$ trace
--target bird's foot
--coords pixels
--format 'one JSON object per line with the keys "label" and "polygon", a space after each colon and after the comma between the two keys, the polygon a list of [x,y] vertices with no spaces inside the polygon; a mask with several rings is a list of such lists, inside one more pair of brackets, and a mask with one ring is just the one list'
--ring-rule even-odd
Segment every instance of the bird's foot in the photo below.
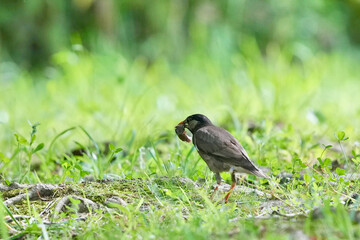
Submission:
{"label": "bird's foot", "polygon": [[232,184],[232,185],[229,191],[225,197],[224,200],[225,204],[226,203],[230,202],[228,200],[229,197],[236,185],[236,181],[235,180]]}
{"label": "bird's foot", "polygon": [[230,190],[225,197],[224,200],[225,203],[228,203],[230,201],[228,199],[232,191]]}

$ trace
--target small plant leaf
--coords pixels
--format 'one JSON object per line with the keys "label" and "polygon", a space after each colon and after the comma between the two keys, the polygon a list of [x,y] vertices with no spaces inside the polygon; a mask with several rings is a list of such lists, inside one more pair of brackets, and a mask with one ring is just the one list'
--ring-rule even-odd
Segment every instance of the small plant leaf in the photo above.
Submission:
{"label": "small plant leaf", "polygon": [[6,155],[1,152],[0,153],[0,161],[4,163],[7,163],[11,160],[9,158],[5,156]]}
{"label": "small plant leaf", "polygon": [[26,139],[22,136],[18,134],[15,133],[14,136],[15,136],[18,143],[18,144],[22,145],[26,145],[28,143]]}
{"label": "small plant leaf", "polygon": [[89,174],[89,172],[88,171],[80,170],[80,174],[82,178]]}
{"label": "small plant leaf", "polygon": [[326,158],[324,161],[324,167],[331,167],[332,165],[332,160],[330,158]]}
{"label": "small plant leaf", "polygon": [[116,148],[114,152],[115,153],[121,152],[123,149],[121,148]]}
{"label": "small plant leaf", "polygon": [[79,205],[81,202],[81,200],[77,199],[75,199],[69,196],[70,197],[68,197],[71,203],[75,205]]}
{"label": "small plant leaf", "polygon": [[311,180],[311,176],[307,174],[304,174],[304,179],[307,186],[309,184]]}
{"label": "small plant leaf", "polygon": [[116,148],[113,144],[109,144],[109,148],[112,152],[117,153],[123,150],[122,148]]}
{"label": "small plant leaf", "polygon": [[32,135],[31,138],[30,145],[33,145],[31,144],[35,141],[36,137],[36,134]]}
{"label": "small plant leaf", "polygon": [[323,167],[324,163],[320,157],[317,158],[317,159],[322,167]]}
{"label": "small plant leaf", "polygon": [[360,163],[360,159],[358,157],[350,159],[356,164],[359,164]]}
{"label": "small plant leaf", "polygon": [[78,164],[77,165],[76,163],[75,168],[81,171],[82,170],[82,166]]}
{"label": "small plant leaf", "polygon": [[41,143],[37,145],[37,146],[33,151],[33,153],[35,153],[39,151],[44,148],[44,143]]}
{"label": "small plant leaf", "polygon": [[344,183],[344,178],[342,177],[340,177],[339,180],[340,183]]}
{"label": "small plant leaf", "polygon": [[345,136],[345,132],[343,131],[338,131],[336,135],[336,136],[338,140],[339,141],[340,141],[344,140]]}
{"label": "small plant leaf", "polygon": [[112,152],[113,151],[115,150],[115,146],[113,144],[109,144],[109,148]]}
{"label": "small plant leaf", "polygon": [[336,169],[336,173],[341,176],[341,175],[345,175],[345,171],[346,173],[345,169],[337,168]]}
{"label": "small plant leaf", "polygon": [[70,167],[69,163],[65,162],[63,164],[62,162],[62,167],[67,170],[70,169],[71,165]]}

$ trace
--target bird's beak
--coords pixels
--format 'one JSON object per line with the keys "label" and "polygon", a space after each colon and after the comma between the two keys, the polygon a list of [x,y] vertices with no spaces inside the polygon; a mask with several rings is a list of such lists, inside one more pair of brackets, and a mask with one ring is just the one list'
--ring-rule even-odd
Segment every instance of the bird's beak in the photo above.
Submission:
{"label": "bird's beak", "polygon": [[183,125],[181,126],[187,127],[189,125],[184,121],[186,120],[182,121],[177,125]]}

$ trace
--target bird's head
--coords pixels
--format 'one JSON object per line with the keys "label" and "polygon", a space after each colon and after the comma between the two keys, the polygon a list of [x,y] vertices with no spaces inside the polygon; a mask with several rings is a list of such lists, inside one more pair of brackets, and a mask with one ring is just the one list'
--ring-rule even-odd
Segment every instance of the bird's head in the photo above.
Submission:
{"label": "bird's head", "polygon": [[201,114],[196,114],[189,116],[183,121],[179,123],[179,125],[183,125],[185,128],[189,129],[191,133],[193,133],[197,131],[199,129],[203,127],[208,125],[212,125],[211,121],[205,116]]}

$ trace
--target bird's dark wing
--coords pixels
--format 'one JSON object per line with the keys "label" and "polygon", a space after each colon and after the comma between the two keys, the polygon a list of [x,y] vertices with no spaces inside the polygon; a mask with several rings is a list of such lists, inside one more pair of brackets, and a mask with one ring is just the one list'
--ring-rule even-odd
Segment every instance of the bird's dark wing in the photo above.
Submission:
{"label": "bird's dark wing", "polygon": [[258,168],[252,163],[247,154],[245,150],[241,145],[229,132],[224,129],[211,125],[213,126],[207,126],[200,129],[193,135],[194,144],[200,152],[202,152],[213,157],[219,161],[221,161],[237,167],[241,167],[251,172],[258,171]]}

